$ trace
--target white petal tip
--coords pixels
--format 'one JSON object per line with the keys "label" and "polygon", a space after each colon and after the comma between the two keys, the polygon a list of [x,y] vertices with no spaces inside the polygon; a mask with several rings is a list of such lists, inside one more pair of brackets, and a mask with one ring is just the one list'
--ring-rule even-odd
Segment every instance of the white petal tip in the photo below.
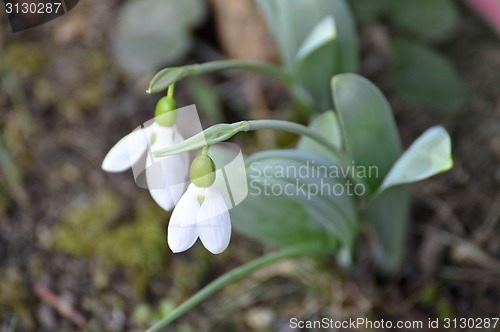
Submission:
{"label": "white petal tip", "polygon": [[196,235],[189,231],[184,230],[180,232],[176,232],[174,236],[172,237],[168,236],[168,243],[170,250],[174,253],[179,253],[183,252],[187,250],[193,246],[196,240]]}
{"label": "white petal tip", "polygon": [[122,172],[130,168],[130,166],[126,165],[119,167],[117,167],[111,164],[106,162],[106,159],[102,164],[100,168],[106,172],[113,173],[117,173]]}
{"label": "white petal tip", "polygon": [[184,252],[188,249],[190,248],[182,249],[175,249],[171,247],[170,246],[170,250],[173,251],[171,252],[175,254]]}
{"label": "white petal tip", "polygon": [[207,250],[214,254],[220,254],[228,248],[230,242],[231,234],[231,226],[229,218],[229,215],[226,211],[226,213],[218,217],[206,220],[199,225],[198,231],[200,239]]}
{"label": "white petal tip", "polygon": [[229,243],[223,247],[217,248],[206,248],[207,250],[213,254],[219,254],[223,252],[227,249]]}

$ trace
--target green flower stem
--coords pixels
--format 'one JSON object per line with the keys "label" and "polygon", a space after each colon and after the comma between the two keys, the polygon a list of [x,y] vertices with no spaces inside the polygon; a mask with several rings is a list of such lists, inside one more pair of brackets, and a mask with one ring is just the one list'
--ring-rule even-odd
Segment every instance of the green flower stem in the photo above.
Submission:
{"label": "green flower stem", "polygon": [[192,65],[191,73],[194,75],[225,70],[246,70],[258,72],[268,75],[272,76],[288,85],[294,82],[293,77],[289,74],[280,68],[276,66],[263,62],[256,62],[236,60],[223,60],[219,61],[214,61],[201,64]]}
{"label": "green flower stem", "polygon": [[267,63],[236,60],[222,60],[220,61],[215,61],[197,65],[193,70],[193,74],[198,75],[204,73],[225,70],[247,70],[262,73],[273,77],[283,82],[290,90],[291,95],[295,102],[299,105],[300,109],[305,111],[306,114],[310,114],[314,112],[311,106],[311,102],[307,100],[309,97],[304,90],[297,85],[293,76],[279,67]]}
{"label": "green flower stem", "polygon": [[174,95],[175,83],[174,83],[170,85],[169,86],[167,90],[167,96],[170,98],[174,98]]}
{"label": "green flower stem", "polygon": [[271,76],[283,82],[288,87],[295,102],[299,105],[300,109],[308,114],[314,111],[311,106],[312,102],[306,92],[296,84],[294,77],[289,73],[278,67],[267,63],[262,62],[234,60],[221,60],[219,61],[214,61],[201,64],[195,64],[178,67],[174,67],[166,68],[157,73],[151,82],[147,91],[149,93],[154,93],[159,92],[165,89],[170,85],[186,77],[227,70],[246,70],[258,72]]}
{"label": "green flower stem", "polygon": [[158,150],[153,152],[155,157],[162,157],[184,152],[198,149],[208,145],[212,145],[229,139],[239,132],[245,132],[264,129],[269,130],[278,130],[292,133],[303,136],[306,136],[320,144],[330,151],[335,157],[334,161],[340,164],[340,166],[346,166],[350,165],[350,159],[336,146],[327,139],[313,130],[305,126],[292,122],[280,120],[252,120],[248,121],[242,121],[230,124],[216,124],[189,138],[176,145]]}
{"label": "green flower stem", "polygon": [[287,121],[277,120],[251,120],[247,121],[248,125],[248,130],[244,130],[246,131],[267,129],[272,130],[277,130],[289,132],[302,136],[305,136],[315,141],[323,146],[331,152],[336,158],[338,162],[342,165],[349,165],[349,160],[347,156],[336,146],[323,136],[319,134],[313,130],[305,126],[295,123]]}
{"label": "green flower stem", "polygon": [[262,73],[273,77],[283,82],[290,90],[291,95],[295,102],[299,105],[300,109],[305,111],[306,114],[310,114],[314,112],[311,106],[311,102],[308,100],[309,96],[307,96],[306,92],[297,85],[293,76],[287,72],[280,68],[270,64],[262,62],[256,62],[236,60],[223,60],[221,61],[215,61],[197,65],[198,67],[195,71],[196,75],[207,72],[236,69],[253,71]]}
{"label": "green flower stem", "polygon": [[151,332],[160,331],[174,321],[183,315],[203,301],[218,291],[230,284],[246,276],[255,271],[278,261],[288,258],[310,254],[317,254],[321,253],[321,247],[316,244],[312,245],[302,245],[292,246],[266,255],[249,262],[221,276],[206,286],[158,322],[146,331]]}

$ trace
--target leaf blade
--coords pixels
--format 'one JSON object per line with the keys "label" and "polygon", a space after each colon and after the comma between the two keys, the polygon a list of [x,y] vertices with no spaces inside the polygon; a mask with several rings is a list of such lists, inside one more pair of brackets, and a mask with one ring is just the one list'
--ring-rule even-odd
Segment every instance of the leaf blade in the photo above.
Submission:
{"label": "leaf blade", "polygon": [[[329,243],[334,239],[339,239],[347,250],[352,254],[358,229],[357,218],[354,202],[351,197],[344,195],[313,195],[307,190],[297,188],[309,188],[320,185],[321,181],[325,181],[326,185],[334,186],[338,183],[342,184],[342,179],[319,178],[311,176],[293,176],[282,173],[284,166],[289,171],[310,167],[312,162],[316,165],[333,165],[329,162],[312,154],[296,150],[277,150],[258,153],[249,158],[247,162],[247,172],[249,179],[249,188],[268,188],[268,193],[264,195],[262,191],[256,192],[262,196],[250,193],[246,200],[250,200],[241,208],[237,206],[234,214],[236,227],[240,229],[246,234],[264,242],[278,244],[290,244],[295,243],[292,239],[301,239],[300,228],[307,234],[313,234],[320,239],[327,239]],[[282,236],[273,224],[276,217],[280,219],[280,226],[290,239],[270,239],[264,224],[268,224],[271,233],[278,237]],[[300,213],[304,216],[303,212],[307,212],[308,219],[303,221],[303,225],[298,223],[293,214]],[[284,192],[271,192],[280,185]],[[277,203],[285,204],[286,209],[281,208],[277,209]],[[304,209],[300,212],[293,204],[299,204]],[[245,216],[240,217],[242,208],[246,212]],[[296,233],[290,234],[291,228],[296,229]],[[295,202],[283,202],[283,199]],[[255,232],[252,227],[260,231]],[[315,240],[313,236],[310,240]],[[273,197],[278,196],[282,198]]]}
{"label": "leaf blade", "polygon": [[[339,121],[334,111],[326,111],[312,120],[309,126],[309,128],[314,130],[327,139],[329,139],[339,150],[342,149],[342,136]],[[323,146],[311,139],[303,136],[299,141],[297,149],[311,152],[323,157],[335,161],[335,156],[332,156],[332,153]]]}
{"label": "leaf blade", "polygon": [[392,48],[392,54],[394,61],[389,74],[389,81],[396,94],[401,98],[411,103],[434,108],[454,111],[459,110],[463,107],[466,101],[466,91],[461,79],[453,66],[449,63],[447,59],[428,47],[401,39],[394,41]]}
{"label": "leaf blade", "polygon": [[453,161],[451,153],[451,138],[444,128],[440,126],[436,126],[427,130],[410,146],[396,162],[380,187],[379,192],[387,189],[391,187],[423,180],[437,174],[447,171],[453,167]]}
{"label": "leaf blade", "polygon": [[343,137],[348,153],[353,159],[356,166],[368,167],[376,167],[377,171],[376,177],[366,178],[370,191],[374,193],[402,151],[402,146],[389,103],[378,88],[368,80],[356,74],[340,74],[332,78],[332,88],[334,100],[342,127]]}

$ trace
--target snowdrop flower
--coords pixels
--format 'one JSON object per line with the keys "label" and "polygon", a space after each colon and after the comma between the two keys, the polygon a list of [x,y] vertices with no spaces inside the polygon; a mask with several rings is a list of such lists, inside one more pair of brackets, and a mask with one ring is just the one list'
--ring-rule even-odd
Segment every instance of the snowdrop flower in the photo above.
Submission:
{"label": "snowdrop flower", "polygon": [[152,152],[180,143],[184,140],[182,136],[175,127],[175,113],[176,105],[174,99],[168,96],[161,98],[156,107],[155,116],[155,121],[147,127],[136,130],[119,140],[111,149],[106,156],[102,164],[102,169],[108,172],[119,172],[127,170],[140,161],[146,151],[148,152],[145,165],[139,167],[141,173],[145,168],[146,181],[149,192],[158,205],[167,210],[171,210],[179,200],[186,186],[178,185],[184,183],[187,176],[188,160],[187,154],[183,154],[157,158],[153,157]]}
{"label": "snowdrop flower", "polygon": [[222,196],[216,188],[214,184],[215,180],[215,167],[211,158],[206,153],[208,148],[204,148],[203,153],[194,159],[190,169],[190,177],[192,182],[184,194],[179,201],[172,214],[168,228],[168,233],[167,237],[169,246],[174,253],[182,252],[190,248],[196,241],[198,236],[205,248],[214,254],[218,254],[224,251],[228,247],[231,234],[231,226],[228,208]]}

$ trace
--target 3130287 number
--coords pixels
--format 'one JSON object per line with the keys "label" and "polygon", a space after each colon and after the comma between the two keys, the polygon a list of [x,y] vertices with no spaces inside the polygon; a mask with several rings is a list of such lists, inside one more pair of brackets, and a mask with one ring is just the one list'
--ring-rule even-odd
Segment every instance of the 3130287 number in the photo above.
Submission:
{"label": "3130287 number", "polygon": [[54,3],[50,2],[44,3],[43,2],[37,3],[31,3],[27,2],[23,3],[16,3],[14,4],[7,1],[6,6],[6,11],[8,15],[13,13],[18,14],[46,14],[59,13],[60,10],[63,10],[62,3]]}

